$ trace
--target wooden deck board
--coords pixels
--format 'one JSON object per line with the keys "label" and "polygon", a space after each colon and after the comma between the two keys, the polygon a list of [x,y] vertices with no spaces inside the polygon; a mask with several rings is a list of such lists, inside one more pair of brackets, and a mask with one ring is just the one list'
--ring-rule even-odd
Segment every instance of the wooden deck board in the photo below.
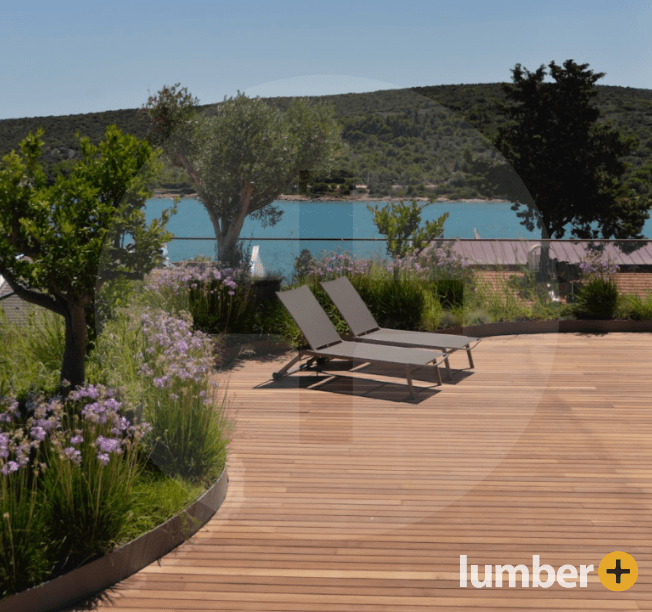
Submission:
{"label": "wooden deck board", "polygon": [[[465,355],[451,357],[454,379],[438,388],[430,372],[416,372],[417,401],[410,400],[405,381],[379,365],[360,370],[365,379],[298,374],[276,383],[270,377],[290,357],[241,363],[228,374],[231,411],[238,423],[228,458],[230,482],[226,501],[213,519],[186,544],[105,593],[96,607],[130,612],[152,610],[266,610],[407,612],[419,610],[619,610],[652,608],[652,334],[618,334],[601,335],[553,334],[487,338],[474,350],[475,370],[469,371]],[[469,564],[531,564],[534,553],[556,568],[564,564],[598,564],[605,554],[621,549],[635,556],[639,566],[639,582],[625,593],[611,593],[591,573],[588,588],[459,588],[459,555],[468,554]]]}

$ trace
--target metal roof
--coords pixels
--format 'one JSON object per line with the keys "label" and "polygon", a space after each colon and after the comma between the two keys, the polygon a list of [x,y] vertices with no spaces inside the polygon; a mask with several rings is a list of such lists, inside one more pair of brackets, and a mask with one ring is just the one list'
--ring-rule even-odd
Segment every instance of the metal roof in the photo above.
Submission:
{"label": "metal roof", "polygon": [[[603,240],[521,240],[499,239],[447,239],[436,241],[432,246],[441,246],[441,243],[454,243],[453,250],[466,259],[470,265],[528,265],[528,252],[539,251],[542,244],[550,244],[550,258],[573,264],[578,264],[585,260],[593,249],[599,248],[604,252],[602,257],[620,266],[652,266],[652,241],[643,240],[633,241]],[[635,246],[636,250],[626,252]]]}

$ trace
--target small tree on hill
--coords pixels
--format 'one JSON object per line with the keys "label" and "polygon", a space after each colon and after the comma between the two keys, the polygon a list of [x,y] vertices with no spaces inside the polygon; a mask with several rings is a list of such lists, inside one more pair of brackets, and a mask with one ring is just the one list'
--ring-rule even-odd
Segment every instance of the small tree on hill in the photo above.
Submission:
{"label": "small tree on hill", "polygon": [[648,216],[648,203],[626,188],[620,179],[626,168],[623,158],[632,150],[634,140],[622,137],[618,131],[607,123],[599,123],[600,110],[591,103],[597,94],[595,84],[604,74],[590,71],[587,64],[578,64],[569,59],[561,67],[552,62],[548,65],[553,82],[544,82],[547,72],[544,65],[532,73],[517,64],[512,71],[513,83],[503,86],[508,102],[500,107],[509,122],[500,129],[495,144],[523,181],[533,199],[529,201],[517,200],[514,208],[529,232],[538,226],[544,238],[563,238],[566,231],[565,226],[570,224],[572,236],[579,238],[638,238]]}
{"label": "small tree on hill", "polygon": [[175,164],[184,168],[210,217],[218,244],[218,257],[224,264],[235,265],[239,263],[237,241],[246,217],[250,215],[268,225],[274,225],[283,213],[272,204],[283,191],[306,178],[327,172],[341,147],[340,130],[329,108],[300,99],[293,99],[285,113],[259,99],[251,99],[240,93],[234,98],[225,98],[214,113],[193,114],[198,101],[178,85],[165,87],[155,96],[151,96],[143,109],[149,115],[156,141],[172,136],[164,144]]}
{"label": "small tree on hill", "polygon": [[[0,273],[20,298],[61,315],[65,320],[65,346],[61,374],[62,391],[83,384],[85,377],[85,359],[88,337],[94,335],[95,292],[108,280],[118,275],[140,278],[156,264],[159,249],[170,236],[164,229],[168,214],[146,226],[142,209],[151,193],[146,185],[157,165],[145,166],[153,155],[150,145],[131,136],[122,134],[114,125],[106,129],[104,141],[97,147],[82,137],[81,142],[82,159],[75,163],[67,176],[58,176],[53,185],[47,187],[44,173],[38,161],[42,148],[42,129],[21,141],[20,154],[12,152],[4,157],[0,166]],[[125,241],[132,242],[133,248],[125,249]]]}

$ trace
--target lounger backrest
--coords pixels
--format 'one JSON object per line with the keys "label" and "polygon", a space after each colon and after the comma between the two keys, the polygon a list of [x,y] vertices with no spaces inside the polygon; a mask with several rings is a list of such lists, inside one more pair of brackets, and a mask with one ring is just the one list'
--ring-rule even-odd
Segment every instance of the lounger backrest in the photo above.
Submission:
{"label": "lounger backrest", "polygon": [[323,347],[342,341],[336,329],[308,287],[305,285],[293,290],[278,292],[276,294],[294,319],[313,350],[317,350]]}
{"label": "lounger backrest", "polygon": [[357,336],[375,329],[379,327],[366,305],[347,277],[340,277],[339,279],[320,283],[338,309],[344,318],[354,335]]}

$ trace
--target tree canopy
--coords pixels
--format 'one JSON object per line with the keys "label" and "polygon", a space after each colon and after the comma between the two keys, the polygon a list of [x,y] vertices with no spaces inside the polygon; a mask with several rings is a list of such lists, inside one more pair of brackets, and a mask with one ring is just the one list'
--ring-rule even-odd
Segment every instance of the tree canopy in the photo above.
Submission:
{"label": "tree canopy", "polygon": [[[87,330],[94,335],[95,291],[116,274],[139,278],[156,264],[159,249],[170,236],[165,230],[168,214],[146,226],[142,208],[151,194],[147,186],[156,165],[149,164],[153,151],[148,143],[122,133],[114,126],[109,126],[99,146],[92,145],[85,137],[79,141],[83,157],[72,166],[67,176],[59,175],[52,185],[47,185],[39,160],[43,144],[41,130],[25,138],[20,144],[20,153],[12,152],[5,156],[0,164],[0,273],[19,297],[63,316],[65,320],[65,347],[61,375],[62,388],[67,381],[72,388],[84,383]],[[124,241],[132,242],[133,248],[127,249]]]}
{"label": "tree canopy", "polygon": [[374,215],[374,222],[379,232],[387,237],[387,253],[393,257],[401,257],[423,249],[434,239],[443,237],[444,231],[444,224],[450,213],[445,213],[436,220],[428,222],[422,228],[421,223],[421,211],[431,203],[419,204],[413,199],[410,204],[401,201],[397,203],[392,202],[380,208],[376,205],[367,207]]}
{"label": "tree canopy", "polygon": [[164,126],[156,132],[160,135],[171,134],[164,147],[176,164],[184,168],[210,217],[218,244],[218,258],[224,263],[231,265],[239,263],[237,240],[247,215],[262,220],[263,224],[275,225],[282,212],[271,204],[293,183],[306,180],[309,175],[327,172],[341,147],[339,127],[332,117],[332,110],[321,104],[313,104],[301,99],[293,99],[284,112],[260,99],[252,99],[239,92],[235,98],[226,98],[214,111],[192,116],[192,108],[197,102],[184,90],[178,90],[178,84],[171,88],[164,88],[144,106],[155,127]]}
{"label": "tree canopy", "polygon": [[496,146],[520,176],[534,201],[516,201],[514,208],[530,232],[538,225],[544,238],[562,238],[570,224],[572,236],[579,238],[640,238],[642,228],[648,216],[649,203],[625,186],[621,179],[626,167],[623,157],[630,153],[635,144],[633,139],[624,137],[610,124],[598,122],[600,111],[592,102],[597,94],[595,83],[605,75],[588,69],[588,64],[577,64],[572,60],[568,60],[558,67],[554,61],[548,65],[553,82],[544,81],[548,73],[543,64],[533,73],[517,64],[512,71],[513,83],[504,85],[507,102],[500,107],[508,122],[498,130]]}

